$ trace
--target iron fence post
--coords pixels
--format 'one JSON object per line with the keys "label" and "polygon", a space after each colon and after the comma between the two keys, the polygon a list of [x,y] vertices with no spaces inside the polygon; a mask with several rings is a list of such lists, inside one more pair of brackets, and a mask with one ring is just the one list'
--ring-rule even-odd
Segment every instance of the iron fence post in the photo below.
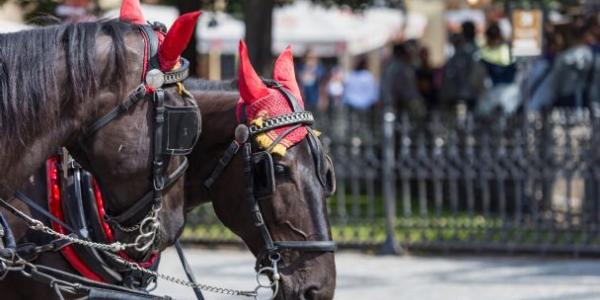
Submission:
{"label": "iron fence post", "polygon": [[383,124],[383,139],[382,147],[383,153],[382,176],[382,187],[385,216],[385,220],[386,240],[379,250],[379,254],[390,255],[401,255],[403,251],[397,241],[395,236],[396,218],[396,182],[395,169],[396,165],[395,156],[395,124],[396,116],[389,105],[384,111]]}

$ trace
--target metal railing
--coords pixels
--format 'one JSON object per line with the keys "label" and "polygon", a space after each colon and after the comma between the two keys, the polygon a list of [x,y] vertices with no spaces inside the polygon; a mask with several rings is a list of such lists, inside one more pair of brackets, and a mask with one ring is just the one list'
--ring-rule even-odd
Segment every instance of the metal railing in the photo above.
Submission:
{"label": "metal railing", "polygon": [[[322,138],[333,157],[337,176],[337,193],[327,202],[334,236],[342,247],[371,247],[385,253],[400,253],[401,249],[453,251],[490,251],[585,254],[600,254],[600,113],[584,110],[556,110],[544,115],[522,115],[510,118],[479,119],[468,113],[433,113],[425,120],[416,120],[405,114],[396,115],[390,111],[385,111],[374,118],[344,113],[345,119],[325,118],[331,122],[322,126],[328,134]],[[236,241],[233,235],[225,233],[207,207],[202,207],[192,218],[185,236],[192,240],[207,242],[225,242]]]}

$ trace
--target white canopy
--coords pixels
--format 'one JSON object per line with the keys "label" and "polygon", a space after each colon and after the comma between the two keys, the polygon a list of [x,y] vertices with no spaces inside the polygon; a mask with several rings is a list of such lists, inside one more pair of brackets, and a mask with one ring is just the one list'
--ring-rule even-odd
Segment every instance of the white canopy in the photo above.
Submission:
{"label": "white canopy", "polygon": [[200,18],[197,29],[197,33],[199,40],[197,47],[197,51],[201,53],[207,53],[214,50],[217,50],[223,53],[237,53],[238,45],[238,41],[244,36],[245,26],[243,22],[238,20],[227,14],[220,12],[215,13],[209,12],[204,12]]}
{"label": "white canopy", "polygon": [[[275,8],[273,19],[273,51],[279,54],[288,44],[293,46],[295,53],[303,53],[306,49],[311,48],[320,56],[337,56],[344,53],[349,53],[353,55],[364,53],[383,46],[393,35],[401,31],[405,21],[404,14],[399,10],[383,8],[370,9],[361,14],[357,14],[350,11],[337,8],[326,8],[312,4],[308,1],[296,1],[291,5]],[[244,37],[245,28],[243,22],[223,13],[205,13],[201,18],[197,33],[200,40],[198,51],[204,54],[210,50],[218,50],[223,53],[233,54],[237,52],[237,42]]]}
{"label": "white canopy", "polygon": [[[409,13],[408,17],[400,10],[385,8],[373,8],[360,13],[355,13],[349,10],[334,8],[327,8],[313,4],[309,1],[297,0],[293,4],[275,8],[273,19],[273,51],[278,54],[288,45],[292,45],[296,54],[303,53],[306,49],[311,48],[320,56],[336,56],[346,53],[353,55],[361,54],[381,47],[395,35],[403,31],[405,36],[417,39],[422,34],[426,24],[426,17]],[[197,34],[199,38],[198,51],[203,54],[213,50],[228,54],[237,54],[238,41],[244,37],[245,27],[243,22],[227,14],[220,12],[216,13],[205,11],[200,18]],[[148,21],[160,21],[169,27],[179,15],[175,7],[142,4],[142,11]],[[119,9],[113,9],[105,14],[105,17],[114,18],[118,17]]]}

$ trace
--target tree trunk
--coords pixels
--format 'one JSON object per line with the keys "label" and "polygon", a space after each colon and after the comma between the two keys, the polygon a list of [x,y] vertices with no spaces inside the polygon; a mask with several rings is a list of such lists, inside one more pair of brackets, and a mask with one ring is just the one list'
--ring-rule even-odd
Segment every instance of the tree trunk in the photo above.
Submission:
{"label": "tree trunk", "polygon": [[[189,72],[191,76],[198,76],[198,59],[197,46],[198,42],[197,40],[196,29],[187,47],[183,52],[182,56],[189,60],[190,64]],[[176,4],[180,14],[184,14],[190,12],[197,11],[201,9],[203,1],[199,0],[177,0]]]}
{"label": "tree trunk", "polygon": [[245,25],[246,31],[245,36],[245,40],[247,44],[250,59],[256,71],[261,75],[266,75],[271,66],[272,52],[271,54],[272,38],[272,22],[273,16],[274,0],[248,0],[245,4]]}

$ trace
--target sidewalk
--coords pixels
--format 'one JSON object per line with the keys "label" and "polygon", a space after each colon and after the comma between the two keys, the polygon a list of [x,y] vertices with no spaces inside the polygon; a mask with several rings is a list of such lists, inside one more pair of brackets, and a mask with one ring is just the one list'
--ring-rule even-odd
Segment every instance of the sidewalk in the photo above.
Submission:
{"label": "sidewalk", "polygon": [[[349,252],[339,252],[336,256],[338,271],[338,284],[335,300],[365,299],[452,300],[520,299],[527,300],[577,300],[600,299],[600,260],[521,257],[388,257],[380,257]],[[255,284],[253,272],[254,259],[249,252],[230,250],[187,249],[188,258],[200,282],[222,286],[246,289],[253,289]],[[195,299],[190,289],[159,281],[159,288],[153,293],[172,296],[176,299]],[[184,278],[175,251],[170,249],[163,255],[160,271]],[[221,296],[210,293],[205,293],[207,300],[220,299],[244,299],[243,297]]]}

